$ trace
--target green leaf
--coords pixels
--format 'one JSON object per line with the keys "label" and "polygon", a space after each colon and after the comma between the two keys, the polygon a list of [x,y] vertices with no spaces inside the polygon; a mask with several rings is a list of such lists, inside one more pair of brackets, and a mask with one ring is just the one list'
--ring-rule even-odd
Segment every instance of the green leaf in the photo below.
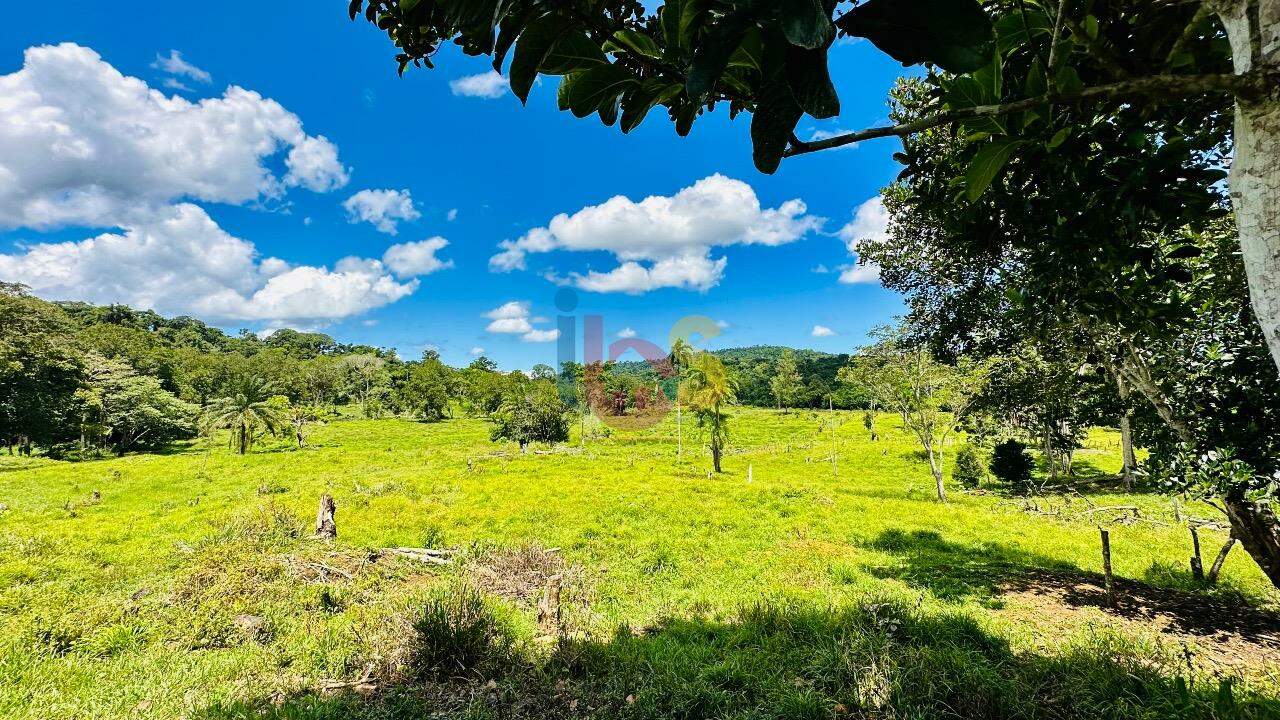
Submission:
{"label": "green leaf", "polygon": [[515,52],[509,72],[510,85],[514,94],[525,104],[540,67],[559,37],[566,30],[563,21],[555,15],[544,15],[528,24],[520,35],[515,48]]}
{"label": "green leaf", "polygon": [[749,24],[748,16],[743,12],[736,12],[724,17],[709,29],[695,50],[691,67],[686,80],[686,90],[691,98],[700,99],[708,94],[728,65],[729,59],[742,42]]}
{"label": "green leaf", "polygon": [[677,134],[681,137],[685,137],[691,132],[692,126],[698,114],[700,105],[694,102],[690,101],[679,106],[674,113],[675,119],[675,126]]}
{"label": "green leaf", "polygon": [[704,20],[706,11],[706,0],[667,0],[660,9],[661,21],[667,48],[688,50],[692,47],[694,35]]}
{"label": "green leaf", "polygon": [[1024,90],[1026,97],[1037,97],[1043,95],[1047,92],[1046,74],[1043,65],[1037,57],[1029,67]]}
{"label": "green leaf", "polygon": [[972,76],[988,93],[993,100],[1001,98],[1003,91],[1003,57],[997,53],[993,53],[991,62],[974,72]]}
{"label": "green leaf", "polygon": [[561,35],[540,65],[540,72],[551,75],[564,75],[607,63],[607,60],[601,48],[584,33],[578,30],[570,30]]}
{"label": "green leaf", "polygon": [[980,148],[971,161],[965,178],[967,198],[971,201],[976,200],[985,192],[999,172],[1008,160],[1011,154],[1021,143],[1017,141],[998,139]]}
{"label": "green leaf", "polygon": [[807,113],[817,119],[831,118],[839,114],[840,102],[828,70],[828,54],[825,48],[810,50],[788,45],[786,53],[786,78],[796,103]]}
{"label": "green leaf", "polygon": [[776,171],[803,111],[795,99],[785,76],[785,66],[775,44],[766,48],[766,66],[769,70],[757,96],[757,104],[752,116],[750,132],[753,144],[753,159],[757,169],[766,174],[771,174]]}
{"label": "green leaf", "polygon": [[1052,20],[1041,10],[1033,8],[1025,12],[1018,10],[1000,16],[995,23],[995,27],[997,50],[1002,54],[1007,54],[1012,50],[1026,46],[1036,37],[1050,35],[1053,27]]}
{"label": "green leaf", "polygon": [[975,71],[991,60],[992,25],[977,0],[868,0],[843,15],[835,24],[847,34],[867,38],[880,49],[905,65],[931,62],[951,72],[961,73]]}
{"label": "green leaf", "polygon": [[563,82],[564,101],[570,111],[576,116],[582,118],[600,110],[607,103],[615,102],[622,93],[638,82],[629,71],[619,65],[605,64],[566,76]]}
{"label": "green leaf", "polygon": [[945,88],[945,102],[953,109],[973,107],[992,103],[993,98],[988,89],[979,82],[974,77],[961,75],[953,79]]}
{"label": "green leaf", "polygon": [[777,0],[776,7],[780,24],[784,35],[790,44],[812,50],[825,46],[834,38],[835,30],[822,0]]}
{"label": "green leaf", "polygon": [[661,50],[653,39],[648,36],[638,32],[624,29],[619,31],[606,43],[604,48],[605,52],[624,51],[636,55],[653,59],[662,59]]}
{"label": "green leaf", "polygon": [[763,71],[763,44],[761,34],[758,27],[753,27],[748,28],[741,44],[730,57],[729,66],[746,68],[758,71]]}
{"label": "green leaf", "polygon": [[1054,134],[1051,139],[1047,142],[1046,147],[1050,152],[1062,144],[1069,136],[1071,128],[1069,127],[1064,127]]}
{"label": "green leaf", "polygon": [[656,78],[652,78],[643,82],[641,86],[629,92],[623,99],[622,104],[621,129],[623,133],[628,133],[642,122],[650,110],[656,106],[669,101],[679,95],[683,90],[683,86],[673,83],[669,83]]}
{"label": "green leaf", "polygon": [[1068,65],[1060,68],[1055,79],[1055,88],[1057,92],[1065,94],[1072,94],[1079,93],[1083,88],[1083,84],[1076,70]]}
{"label": "green leaf", "polygon": [[1096,16],[1091,15],[1087,15],[1084,20],[1083,25],[1086,35],[1092,40],[1097,40],[1099,33],[1099,22]]}

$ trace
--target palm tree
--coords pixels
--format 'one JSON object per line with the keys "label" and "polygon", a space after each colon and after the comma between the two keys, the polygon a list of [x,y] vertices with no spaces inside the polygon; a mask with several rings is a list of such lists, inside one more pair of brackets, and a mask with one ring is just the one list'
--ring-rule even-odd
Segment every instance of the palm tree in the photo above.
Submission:
{"label": "palm tree", "polygon": [[247,452],[261,428],[275,435],[288,422],[279,409],[270,406],[269,401],[273,393],[270,384],[258,377],[246,376],[233,383],[230,393],[214,400],[205,409],[203,424],[206,432],[221,429],[231,429],[229,445],[243,455]]}
{"label": "palm tree", "polygon": [[686,398],[698,417],[700,426],[709,427],[714,472],[721,472],[721,458],[727,439],[727,417],[723,411],[724,406],[736,402],[737,381],[718,358],[706,351],[694,355],[686,370],[688,379],[684,386]]}
{"label": "palm tree", "polygon": [[676,398],[677,420],[677,457],[681,456],[682,450],[681,404],[680,393],[680,381],[684,371],[692,360],[693,349],[684,338],[676,338],[672,344],[667,358],[676,377],[677,385]]}

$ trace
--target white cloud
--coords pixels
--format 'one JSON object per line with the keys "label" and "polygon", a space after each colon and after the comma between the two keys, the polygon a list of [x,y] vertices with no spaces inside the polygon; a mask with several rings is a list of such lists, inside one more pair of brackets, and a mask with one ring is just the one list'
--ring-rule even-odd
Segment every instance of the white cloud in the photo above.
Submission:
{"label": "white cloud", "polygon": [[560,334],[558,329],[539,329],[534,327],[534,323],[544,323],[549,321],[542,317],[530,317],[530,304],[526,301],[510,301],[482,315],[491,320],[486,327],[487,332],[498,334],[518,334],[524,342],[549,342],[558,339]]}
{"label": "white cloud", "polygon": [[[877,196],[862,203],[854,212],[853,218],[838,231],[837,235],[845,244],[849,252],[857,260],[858,246],[869,244],[879,244],[888,241],[888,227],[890,218],[881,198]],[[873,283],[879,282],[880,270],[875,264],[857,261],[856,264],[842,266],[838,282],[846,284]]]}
{"label": "white cloud", "polygon": [[474,346],[469,351],[469,355],[474,356],[482,356],[485,352],[485,348],[478,346]]}
{"label": "white cloud", "polygon": [[168,314],[192,314],[218,321],[245,320],[271,321],[273,325],[315,324],[360,314],[400,299],[416,291],[418,280],[399,281],[379,260],[350,257],[338,261],[333,268],[290,264],[278,258],[260,256],[254,244],[224,232],[199,206],[184,203],[159,209],[150,215],[139,214],[119,232],[110,232],[80,241],[31,244],[12,254],[0,254],[0,278],[26,283],[40,296],[55,299],[78,299],[102,304],[123,303]]}
{"label": "white cloud", "polygon": [[776,208],[762,208],[754,190],[747,184],[716,173],[670,196],[652,196],[637,202],[619,195],[599,205],[586,207],[572,214],[557,214],[546,227],[534,228],[518,239],[500,242],[501,252],[490,258],[490,269],[497,273],[526,268],[527,255],[557,251],[605,251],[613,254],[620,264],[607,272],[569,273],[566,282],[591,291],[640,293],[666,286],[705,291],[720,281],[727,261],[725,257],[711,258],[712,248],[743,244],[774,246],[792,242],[821,226],[824,219],[807,215],[805,203],[790,199]]}
{"label": "white cloud", "polygon": [[379,189],[366,189],[358,192],[347,199],[342,205],[348,215],[348,221],[352,223],[368,222],[381,232],[393,235],[397,234],[399,221],[411,222],[420,218],[420,213],[415,207],[409,190]]}
{"label": "white cloud", "polygon": [[838,281],[843,284],[874,284],[880,282],[880,268],[872,262],[842,266]]}
{"label": "white cloud", "polygon": [[551,342],[557,340],[560,336],[560,329],[536,329],[522,335],[521,339],[526,342]]}
{"label": "white cloud", "polygon": [[811,332],[811,337],[832,337],[837,334],[835,331],[828,327],[820,325],[814,325]]}
{"label": "white cloud", "polygon": [[[813,130],[807,140],[809,142],[820,141],[847,134],[849,131],[840,128],[830,129],[823,129],[819,128]],[[835,150],[852,150],[857,149],[859,143],[849,143],[838,147]]]}
{"label": "white cloud", "polygon": [[816,274],[827,274],[832,271],[824,264],[820,263],[810,271]]}
{"label": "white cloud", "polygon": [[397,244],[391,246],[384,252],[383,263],[400,278],[406,278],[427,275],[453,266],[453,260],[441,260],[435,254],[449,244],[446,239],[437,236],[422,241]]}
{"label": "white cloud", "polygon": [[183,92],[194,92],[193,89],[182,82],[174,78],[167,78],[162,81],[162,85],[167,88]]}
{"label": "white cloud", "polygon": [[617,337],[623,339],[628,339],[633,338],[637,336],[637,332],[633,328],[629,327],[625,327],[617,333]]}
{"label": "white cloud", "polygon": [[[222,96],[193,102],[152,89],[140,79],[124,76],[89,48],[68,43],[26,49],[22,69],[0,77],[0,229],[24,226],[41,229],[69,225],[123,227],[173,201],[190,200],[242,204],[280,198],[295,185],[323,192],[347,183],[348,172],[338,160],[336,147],[323,137],[306,135],[298,117],[274,101],[241,87],[229,86]],[[286,174],[278,176],[268,164],[284,152]]]}
{"label": "white cloud", "polygon": [[455,96],[476,97],[488,99],[494,99],[505,95],[509,87],[507,78],[495,71],[491,70],[484,73],[466,76],[453,80],[449,83],[451,91]]}
{"label": "white cloud", "polygon": [[192,64],[184,59],[179,51],[171,49],[167,57],[157,53],[156,60],[152,63],[152,67],[172,75],[187,77],[202,83],[210,83],[212,78],[208,72]]}
{"label": "white cloud", "polygon": [[456,220],[458,216],[458,208],[451,208],[446,214],[446,221],[452,222]]}
{"label": "white cloud", "polygon": [[728,329],[731,325],[726,321],[721,319],[716,321],[715,325],[722,330]]}

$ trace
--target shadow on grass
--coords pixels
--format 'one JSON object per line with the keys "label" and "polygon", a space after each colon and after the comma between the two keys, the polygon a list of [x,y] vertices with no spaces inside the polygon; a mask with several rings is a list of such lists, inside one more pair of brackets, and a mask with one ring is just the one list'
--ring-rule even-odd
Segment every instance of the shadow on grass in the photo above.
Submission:
{"label": "shadow on grass", "polygon": [[[481,654],[469,640],[459,658],[441,657],[441,649],[457,646],[458,637],[444,637],[421,622],[409,664],[385,679],[376,679],[357,689],[215,704],[194,715],[197,720],[361,720],[436,717],[483,718],[773,718],[784,719],[877,718],[1260,718],[1277,716],[1280,703],[1249,688],[1207,678],[1191,681],[1180,676],[1176,658],[1153,657],[1114,635],[1096,634],[1088,643],[1051,655],[1015,651],[962,614],[931,615],[915,608],[890,604],[869,604],[855,609],[833,610],[795,606],[749,608],[731,620],[670,619],[637,634],[625,628],[605,639],[563,639],[544,656],[492,637]],[[458,632],[471,636],[475,631],[474,618],[460,623]]]}
{"label": "shadow on grass", "polygon": [[1280,615],[1251,606],[1249,599],[1230,587],[1194,588],[1190,577],[1181,578],[1175,570],[1149,571],[1146,579],[1159,581],[1161,585],[1118,577],[1113,579],[1117,608],[1107,608],[1102,574],[1083,571],[1074,565],[996,543],[969,545],[947,541],[934,531],[921,530],[910,533],[894,529],[883,532],[865,546],[896,556],[896,565],[868,568],[876,577],[897,579],[946,601],[994,600],[1006,592],[1027,592],[1060,597],[1063,603],[1072,607],[1096,607],[1116,616],[1144,622],[1158,617],[1177,630],[1191,635],[1208,636],[1230,633],[1256,643],[1272,646],[1280,650]]}

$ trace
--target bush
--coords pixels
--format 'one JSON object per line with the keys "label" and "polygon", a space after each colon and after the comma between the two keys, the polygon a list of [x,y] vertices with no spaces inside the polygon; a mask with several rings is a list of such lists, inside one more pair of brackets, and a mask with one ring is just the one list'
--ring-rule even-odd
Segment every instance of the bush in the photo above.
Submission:
{"label": "bush", "polygon": [[978,487],[986,474],[978,449],[972,445],[966,444],[957,452],[953,473],[953,480],[961,485],[964,489],[970,490]]}
{"label": "bush", "polygon": [[1027,492],[1030,488],[1033,461],[1031,457],[1026,451],[1026,446],[1019,441],[1011,439],[997,445],[994,449],[990,466],[990,470],[997,480],[1006,484],[1018,492]]}
{"label": "bush", "polygon": [[568,439],[569,424],[566,407],[551,383],[539,382],[524,390],[509,395],[492,418],[495,424],[490,437],[495,441],[504,439],[517,442],[523,451],[530,442],[542,442],[549,443],[562,442]]}

